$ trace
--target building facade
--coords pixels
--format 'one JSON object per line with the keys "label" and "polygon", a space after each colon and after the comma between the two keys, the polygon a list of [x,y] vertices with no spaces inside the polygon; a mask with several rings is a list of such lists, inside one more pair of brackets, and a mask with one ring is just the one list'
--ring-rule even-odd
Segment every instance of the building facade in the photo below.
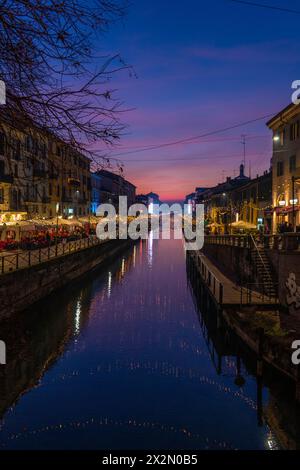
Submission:
{"label": "building facade", "polygon": [[74,216],[79,217],[89,215],[91,206],[91,192],[92,188],[91,184],[90,159],[59,140],[52,139],[49,143],[49,159],[48,184],[49,206],[49,216],[52,217],[58,214],[64,217]]}
{"label": "building facade", "polygon": [[91,197],[91,214],[96,215],[97,207],[100,205],[101,201],[101,183],[102,181],[101,176],[96,173],[91,173],[91,184],[92,188]]}
{"label": "building facade", "polygon": [[20,218],[26,218],[29,214],[34,215],[47,216],[48,192],[47,182],[48,162],[48,142],[47,137],[37,130],[31,129],[25,132],[15,128],[6,119],[1,119],[0,128],[0,217],[2,222],[9,221],[20,220]]}
{"label": "building facade", "polygon": [[300,105],[290,104],[270,120],[266,123],[273,133],[272,177],[273,220],[273,232],[275,233],[279,230],[281,225],[285,223],[293,230],[300,226],[300,159]]}
{"label": "building facade", "polygon": [[136,200],[136,187],[122,176],[114,173],[107,170],[100,170],[94,174],[98,179],[100,186],[99,195],[101,203],[108,203],[113,204],[117,211],[119,207],[119,196],[127,196],[127,202],[128,206],[134,204]]}
{"label": "building facade", "polygon": [[235,220],[237,208],[235,205],[234,196],[234,191],[248,183],[251,179],[244,174],[244,165],[241,163],[239,174],[236,178],[227,177],[225,181],[212,188],[201,191],[198,197],[198,202],[204,204],[205,217],[207,225],[213,225],[215,228],[219,227],[221,232],[229,233],[229,224],[233,223]]}
{"label": "building facade", "polygon": [[90,160],[50,134],[34,128],[16,129],[11,122],[2,117],[0,124],[0,217],[2,222],[18,220],[22,218],[49,218],[58,215],[65,217],[73,215],[78,216],[89,214],[90,208],[91,193]]}

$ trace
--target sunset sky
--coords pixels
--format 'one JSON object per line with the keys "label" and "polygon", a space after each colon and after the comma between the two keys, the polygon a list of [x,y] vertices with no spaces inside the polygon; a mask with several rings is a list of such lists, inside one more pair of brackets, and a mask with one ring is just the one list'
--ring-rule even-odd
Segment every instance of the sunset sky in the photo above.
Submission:
{"label": "sunset sky", "polygon": [[[271,149],[271,135],[265,124],[267,118],[256,123],[188,142],[142,151],[138,149],[154,146],[201,135],[277,112],[290,102],[292,81],[300,78],[299,29],[300,14],[261,8],[227,0],[204,1],[200,0],[152,0],[133,0],[123,21],[113,26],[107,37],[99,39],[98,52],[119,52],[126,62],[133,66],[137,77],[131,76],[126,70],[115,76],[110,86],[117,89],[116,96],[124,102],[124,108],[132,109],[122,116],[123,121],[128,127],[119,145],[109,153],[124,162],[125,177],[136,184],[138,193],[154,191],[160,194],[162,200],[182,199],[197,186],[211,186],[221,181],[228,175],[234,176],[242,159],[243,150],[241,135],[246,134],[247,172],[251,161],[251,176],[255,175],[270,167]],[[258,3],[299,10],[298,1],[277,0],[259,0]]]}

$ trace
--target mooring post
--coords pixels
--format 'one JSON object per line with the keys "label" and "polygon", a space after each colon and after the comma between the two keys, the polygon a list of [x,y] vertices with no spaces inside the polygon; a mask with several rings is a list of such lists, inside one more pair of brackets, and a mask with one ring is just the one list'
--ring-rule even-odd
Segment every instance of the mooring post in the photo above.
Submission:
{"label": "mooring post", "polygon": [[264,336],[264,330],[263,328],[259,328],[258,331],[258,346],[257,365],[257,377],[262,377],[263,371],[263,356]]}
{"label": "mooring post", "polygon": [[262,389],[263,389],[262,382],[262,377],[260,376],[261,377],[257,377],[257,422],[259,427],[261,427],[263,424],[263,408]]}

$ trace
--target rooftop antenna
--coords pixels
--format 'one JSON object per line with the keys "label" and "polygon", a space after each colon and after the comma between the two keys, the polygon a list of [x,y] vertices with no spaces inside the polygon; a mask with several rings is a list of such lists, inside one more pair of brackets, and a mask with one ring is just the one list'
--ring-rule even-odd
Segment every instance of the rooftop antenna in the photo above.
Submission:
{"label": "rooftop antenna", "polygon": [[243,163],[245,169],[246,161],[246,135],[244,134],[241,135],[242,140],[241,142],[243,146]]}

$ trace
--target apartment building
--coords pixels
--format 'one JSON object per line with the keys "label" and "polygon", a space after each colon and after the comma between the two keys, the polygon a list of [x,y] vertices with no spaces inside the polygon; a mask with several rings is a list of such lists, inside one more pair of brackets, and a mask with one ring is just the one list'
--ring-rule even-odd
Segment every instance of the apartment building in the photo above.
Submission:
{"label": "apartment building", "polygon": [[60,215],[65,217],[73,215],[77,216],[86,215],[90,213],[91,188],[90,161],[87,157],[76,151],[54,136],[36,128],[19,129],[14,126],[13,121],[1,115],[0,122],[0,222],[19,220],[23,218],[48,218]]}
{"label": "apartment building", "polygon": [[47,216],[47,182],[46,177],[48,169],[48,144],[47,137],[37,130],[31,129],[26,132],[20,130],[14,127],[9,121],[1,117],[0,128],[0,221],[18,220],[27,217],[29,213],[32,216],[38,215],[43,216]]}
{"label": "apartment building", "polygon": [[49,160],[48,183],[49,207],[49,217],[53,216],[58,213],[64,217],[77,216],[84,216],[90,214],[91,204],[91,184],[90,159],[67,145],[62,141],[55,139],[51,139],[49,143]]}
{"label": "apartment building", "polygon": [[286,222],[295,229],[300,225],[300,146],[300,105],[290,104],[267,122],[267,126],[272,130],[273,134],[272,176],[272,183],[273,217],[273,232],[276,232],[281,224]]}

